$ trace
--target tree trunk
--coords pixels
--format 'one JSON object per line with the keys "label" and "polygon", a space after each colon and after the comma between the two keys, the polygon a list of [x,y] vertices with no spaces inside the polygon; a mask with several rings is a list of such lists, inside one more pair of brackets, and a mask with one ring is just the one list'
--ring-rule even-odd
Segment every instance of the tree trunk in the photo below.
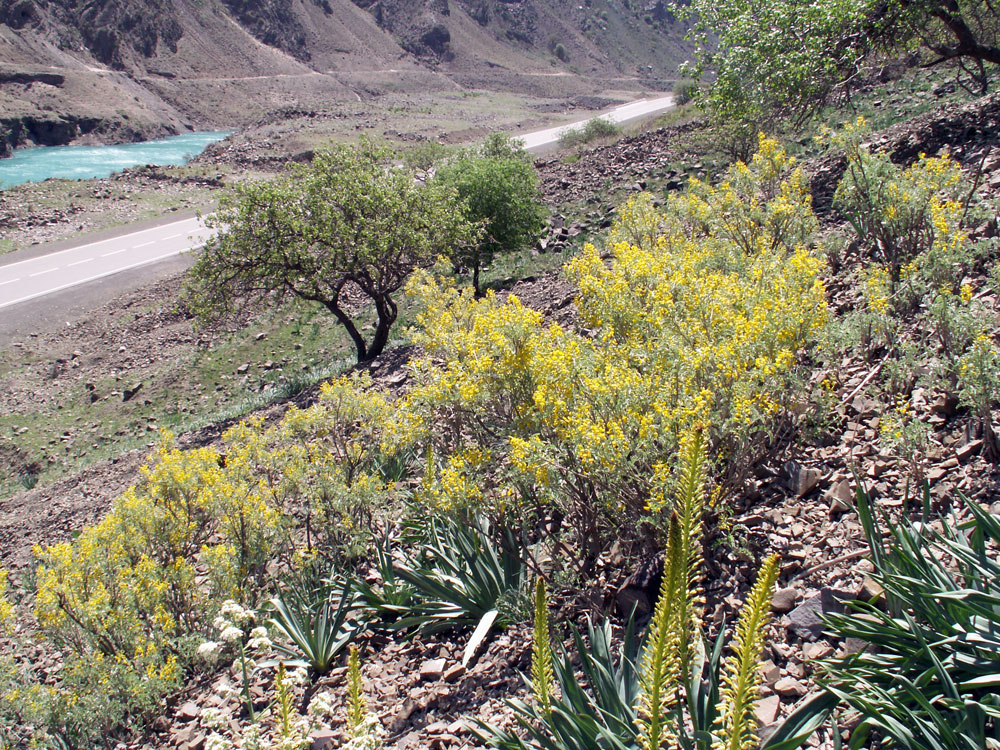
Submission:
{"label": "tree trunk", "polygon": [[332,312],[341,324],[347,331],[356,347],[358,364],[365,361],[377,355],[377,353],[371,355],[364,339],[350,318],[339,306],[336,302],[323,302],[324,306],[331,312]]}
{"label": "tree trunk", "polygon": [[359,358],[359,363],[373,359],[383,352],[388,341],[390,330],[397,317],[397,307],[389,297],[376,298],[375,302],[378,319],[375,335],[367,350],[367,357],[363,360]]}

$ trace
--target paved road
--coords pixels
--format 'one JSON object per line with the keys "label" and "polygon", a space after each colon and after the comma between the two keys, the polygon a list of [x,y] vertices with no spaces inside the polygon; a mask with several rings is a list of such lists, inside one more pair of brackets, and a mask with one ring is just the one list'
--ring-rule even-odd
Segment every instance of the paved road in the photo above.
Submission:
{"label": "paved road", "polygon": [[[202,247],[213,234],[196,218],[187,218],[134,232],[85,244],[23,260],[10,259],[7,263],[0,256],[0,309],[18,304],[131,269],[151,264]],[[673,106],[673,96],[641,100],[618,107],[600,116],[620,124],[664,111]],[[521,135],[527,150],[536,153],[554,147],[563,133],[587,123],[583,121]]]}
{"label": "paved road", "polygon": [[0,309],[134,268],[163,260],[202,246],[212,233],[196,217],[120,236],[89,243],[64,250],[0,266]]}
{"label": "paved road", "polygon": [[[620,125],[668,110],[674,106],[674,95],[665,95],[660,97],[634,101],[617,107],[599,116]],[[588,120],[581,121],[517,136],[524,141],[526,150],[533,153],[542,152],[557,145],[561,136],[568,131],[581,128]]]}

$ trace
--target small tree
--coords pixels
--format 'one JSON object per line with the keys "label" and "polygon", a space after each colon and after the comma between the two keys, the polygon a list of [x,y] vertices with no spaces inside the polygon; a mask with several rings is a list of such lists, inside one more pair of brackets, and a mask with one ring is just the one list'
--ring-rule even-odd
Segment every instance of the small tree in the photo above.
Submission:
{"label": "small tree", "polygon": [[[219,211],[206,222],[221,232],[206,245],[191,272],[188,297],[192,309],[203,319],[222,319],[244,311],[249,303],[277,303],[289,297],[319,303],[330,311],[351,336],[360,363],[382,352],[398,312],[393,297],[414,268],[431,263],[440,255],[452,255],[456,248],[474,243],[479,233],[466,219],[454,191],[443,185],[420,187],[407,172],[389,167],[388,152],[366,141],[358,145],[341,146],[317,155],[310,165],[294,165],[289,175],[272,181],[241,184],[221,200]],[[368,342],[353,317],[359,312],[358,293],[373,304],[376,317],[373,336]]]}
{"label": "small tree", "polygon": [[471,222],[480,223],[485,229],[479,242],[458,249],[455,260],[472,268],[475,293],[480,294],[479,276],[482,266],[488,265],[496,254],[516,250],[533,241],[541,229],[542,215],[537,177],[529,156],[523,149],[521,142],[501,133],[494,133],[480,147],[466,150],[440,167],[434,182],[455,190],[465,205],[465,216]]}
{"label": "small tree", "polygon": [[1000,64],[1000,17],[990,0],[770,0],[764,3],[747,0],[693,0],[689,5],[678,5],[679,12],[688,14],[693,23],[693,36],[697,46],[695,64],[686,70],[697,78],[710,72],[715,80],[698,97],[722,121],[737,118],[767,131],[770,118],[789,115],[804,119],[835,97],[850,91],[877,62],[921,48],[925,65],[955,64],[961,81],[986,94],[993,65]]}

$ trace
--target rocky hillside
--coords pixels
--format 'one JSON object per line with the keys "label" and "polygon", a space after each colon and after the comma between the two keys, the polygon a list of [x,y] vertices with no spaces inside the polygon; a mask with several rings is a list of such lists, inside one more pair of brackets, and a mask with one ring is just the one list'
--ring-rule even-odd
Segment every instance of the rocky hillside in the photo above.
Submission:
{"label": "rocky hillside", "polygon": [[677,64],[686,57],[681,27],[657,1],[646,5],[625,0],[514,0],[149,0],[0,0],[0,150],[27,143],[60,144],[88,135],[98,140],[125,140],[197,127],[238,127],[290,102],[318,107],[372,96],[372,82],[397,91],[428,91],[461,88],[479,88],[563,97],[611,87],[631,89],[662,87],[674,76]]}

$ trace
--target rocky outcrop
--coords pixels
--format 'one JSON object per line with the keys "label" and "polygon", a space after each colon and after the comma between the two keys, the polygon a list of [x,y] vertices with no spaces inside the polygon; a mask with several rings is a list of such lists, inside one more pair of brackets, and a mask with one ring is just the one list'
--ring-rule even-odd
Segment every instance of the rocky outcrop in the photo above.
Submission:
{"label": "rocky outcrop", "polygon": [[0,157],[10,157],[14,148],[27,145],[44,146],[66,145],[85,135],[96,134],[104,136],[106,140],[117,142],[134,142],[158,135],[172,134],[171,129],[160,126],[149,128],[142,125],[97,117],[61,115],[49,117],[37,117],[33,116],[0,118]]}
{"label": "rocky outcrop", "polygon": [[84,43],[97,60],[114,68],[124,69],[130,59],[136,56],[148,59],[156,53],[160,43],[174,53],[184,30],[175,17],[172,3],[168,0],[58,0],[49,4],[53,12],[66,24],[66,28],[76,28]]}
{"label": "rocky outcrop", "polygon": [[5,84],[7,83],[29,85],[33,83],[41,83],[53,86],[60,87],[64,85],[65,81],[65,76],[59,73],[47,72],[36,72],[8,71],[0,70],[0,84]]}
{"label": "rocky outcrop", "polygon": [[369,11],[381,27],[394,35],[405,50],[420,58],[438,61],[448,61],[454,57],[451,47],[451,34],[446,20],[451,14],[449,0],[422,0],[418,2],[403,0],[352,0],[356,5]]}
{"label": "rocky outcrop", "polygon": [[40,23],[41,17],[38,9],[31,0],[0,0],[0,24],[4,25],[17,30]]}
{"label": "rocky outcrop", "polygon": [[263,43],[277,48],[302,61],[308,61],[311,57],[306,45],[306,33],[293,11],[292,0],[221,0],[227,9],[249,32]]}

